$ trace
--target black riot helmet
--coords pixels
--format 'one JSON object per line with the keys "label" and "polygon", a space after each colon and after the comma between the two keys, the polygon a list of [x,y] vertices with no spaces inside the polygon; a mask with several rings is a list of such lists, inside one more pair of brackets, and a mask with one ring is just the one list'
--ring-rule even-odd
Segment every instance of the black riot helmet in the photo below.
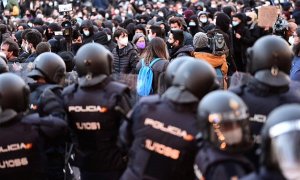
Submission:
{"label": "black riot helmet", "polygon": [[198,106],[197,115],[198,113],[198,125],[200,132],[197,137],[209,142],[217,148],[222,151],[231,152],[240,152],[249,148],[252,144],[250,129],[249,124],[249,117],[248,108],[241,98],[232,92],[219,90],[210,93],[203,97]]}
{"label": "black riot helmet", "polygon": [[286,179],[300,179],[300,145],[299,147],[300,141],[300,104],[290,104],[281,106],[275,109],[270,113],[261,133],[262,140],[261,147],[261,164],[268,169],[276,171],[276,170],[280,170]]}
{"label": "black riot helmet", "polygon": [[167,98],[175,102],[180,103],[190,103],[197,102],[205,95],[209,92],[218,88],[219,88],[216,77],[216,73],[214,69],[210,64],[203,60],[196,59],[190,60],[182,64],[178,69],[175,74],[173,82],[171,87],[167,89],[167,90],[164,94]]}
{"label": "black riot helmet", "polygon": [[104,46],[97,43],[88,43],[81,47],[77,52],[76,56],[74,57],[75,61],[76,70],[80,78],[79,79],[79,85],[83,85],[84,86],[89,84],[90,85],[96,84],[100,82],[104,79],[111,74],[112,66],[111,68],[113,57],[112,59],[112,55]]}
{"label": "black riot helmet", "polygon": [[190,60],[195,60],[194,58],[187,56],[182,56],[184,57],[180,57],[176,58],[170,62],[168,66],[167,67],[165,74],[165,81],[167,85],[167,87],[170,87],[172,84],[172,82],[174,78],[176,72],[181,65],[186,62]]}
{"label": "black riot helmet", "polygon": [[9,70],[8,66],[6,62],[3,58],[0,57],[0,74],[3,73],[10,71]]}
{"label": "black riot helmet", "polygon": [[259,81],[268,85],[277,87],[282,86],[287,86],[290,80],[288,75],[290,71],[292,59],[293,59],[293,53],[287,42],[279,36],[272,35],[268,35],[263,37],[256,41],[252,48],[248,48],[247,53],[248,62],[247,67],[248,71]]}
{"label": "black riot helmet", "polygon": [[34,79],[40,77],[45,79],[47,83],[58,84],[60,84],[64,82],[64,78],[66,73],[66,67],[64,62],[61,57],[54,53],[48,52],[47,52],[40,54],[34,61],[34,69],[27,75],[30,77]]}
{"label": "black riot helmet", "polygon": [[8,109],[12,109],[16,111],[17,112],[24,112],[28,109],[29,97],[30,92],[29,88],[22,78],[12,73],[2,73],[4,74],[0,74],[0,106],[1,106],[3,110]]}

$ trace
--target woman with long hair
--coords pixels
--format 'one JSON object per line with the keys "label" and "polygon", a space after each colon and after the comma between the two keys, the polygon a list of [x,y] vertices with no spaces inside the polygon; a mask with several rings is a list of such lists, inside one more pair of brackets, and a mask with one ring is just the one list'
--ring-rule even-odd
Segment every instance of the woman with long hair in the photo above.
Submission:
{"label": "woman with long hair", "polygon": [[[161,93],[157,91],[159,86],[158,84],[160,75],[166,70],[167,66],[169,63],[169,56],[166,43],[165,42],[162,38],[156,37],[150,41],[142,55],[142,59],[139,62],[136,67],[137,73],[141,69],[143,65],[147,66],[151,65],[151,68],[153,72],[152,90],[150,94],[152,94]],[[151,62],[155,62],[153,63],[151,64]]]}

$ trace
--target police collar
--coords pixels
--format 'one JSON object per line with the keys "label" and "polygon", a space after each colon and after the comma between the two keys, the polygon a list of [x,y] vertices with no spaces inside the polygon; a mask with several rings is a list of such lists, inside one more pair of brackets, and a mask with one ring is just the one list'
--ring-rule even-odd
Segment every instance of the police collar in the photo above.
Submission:
{"label": "police collar", "polygon": [[199,102],[199,98],[198,98],[186,89],[178,86],[171,86],[171,87],[167,89],[165,93],[162,95],[163,97],[168,99],[173,102],[182,104],[186,103],[190,103]]}
{"label": "police collar", "polygon": [[108,76],[104,74],[99,75],[95,76],[90,75],[92,74],[88,74],[85,76],[83,76],[78,79],[79,88],[80,87],[89,87],[94,86],[104,81]]}
{"label": "police collar", "polygon": [[250,91],[257,95],[262,96],[266,96],[272,94],[279,94],[287,92],[289,90],[289,86],[284,85],[286,86],[277,87],[271,86],[260,81],[254,78],[250,80],[247,85],[249,87]]}
{"label": "police collar", "polygon": [[10,121],[14,119],[18,116],[17,112],[11,109],[7,109],[3,110],[0,114],[0,124],[3,124]]}

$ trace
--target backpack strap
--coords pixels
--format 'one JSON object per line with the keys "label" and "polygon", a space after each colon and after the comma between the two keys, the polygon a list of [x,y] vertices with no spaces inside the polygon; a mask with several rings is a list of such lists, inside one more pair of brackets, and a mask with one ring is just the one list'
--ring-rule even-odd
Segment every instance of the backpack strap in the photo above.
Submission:
{"label": "backpack strap", "polygon": [[152,61],[151,62],[149,66],[151,68],[156,62],[160,60],[160,58],[157,58]]}
{"label": "backpack strap", "polygon": [[145,60],[143,59],[141,60],[142,66],[143,68],[145,65]]}

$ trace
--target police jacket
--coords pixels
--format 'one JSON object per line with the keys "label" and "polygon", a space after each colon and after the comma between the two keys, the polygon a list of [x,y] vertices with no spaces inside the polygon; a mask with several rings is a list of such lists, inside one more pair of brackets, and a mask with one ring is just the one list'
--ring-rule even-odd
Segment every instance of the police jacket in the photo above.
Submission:
{"label": "police jacket", "polygon": [[45,159],[42,144],[43,144],[43,140],[39,134],[38,129],[31,125],[26,123],[20,122],[22,117],[12,110],[8,109],[1,112],[0,117],[0,179],[11,179],[16,180],[20,179],[41,180],[45,180],[45,164],[44,166]]}
{"label": "police jacket", "polygon": [[285,180],[285,179],[281,173],[279,171],[269,170],[264,167],[261,167],[259,170],[259,171],[254,172],[246,176],[245,176],[239,180]]}
{"label": "police jacket", "polygon": [[258,160],[258,155],[255,155],[255,152],[258,147],[258,144],[260,144],[260,133],[269,113],[278,106],[289,103],[300,103],[300,98],[296,90],[288,86],[284,87],[272,87],[262,83],[257,80],[253,78],[247,84],[236,87],[230,90],[240,96],[249,108],[250,120],[250,128],[254,138],[255,143],[254,148],[250,153],[249,157],[256,167],[259,165]]}
{"label": "police jacket", "polygon": [[202,179],[204,177],[205,180],[220,180],[218,179],[227,180],[232,180],[230,179],[241,177],[252,172],[253,170],[253,165],[244,157],[238,154],[230,154],[216,149],[207,143],[205,141],[201,147],[200,147],[196,158],[195,163],[194,169],[198,179]]}
{"label": "police jacket", "polygon": [[[143,97],[135,107],[129,120],[124,122],[121,128],[122,132],[120,136],[123,143],[130,147],[129,154],[129,163],[121,179],[125,180],[129,179],[134,180],[145,179],[166,180],[170,179],[174,180],[185,179],[194,179],[193,168],[193,164],[196,152],[195,136],[197,131],[196,126],[195,106],[194,104],[177,104],[172,102],[165,98],[161,98],[157,95],[147,97]],[[127,139],[127,143],[123,141]]]}
{"label": "police jacket", "polygon": [[119,127],[120,125],[122,116],[117,109],[121,109],[125,112],[129,110],[130,106],[128,102],[128,88],[124,85],[111,80],[110,78],[106,78],[103,82],[94,85],[82,87],[77,84],[74,84],[64,89],[63,95],[65,107],[68,114],[68,120],[69,126],[74,134],[76,139],[76,161],[81,170],[93,172],[99,172],[117,170],[125,169],[126,163],[124,159],[124,154],[116,145]]}
{"label": "police jacket", "polygon": [[29,84],[31,92],[29,101],[30,113],[34,113],[38,112],[40,116],[46,116],[50,115],[58,117],[64,119],[66,115],[64,108],[61,94],[62,92],[62,87],[59,85],[51,84],[47,84],[31,83],[33,84]]}

